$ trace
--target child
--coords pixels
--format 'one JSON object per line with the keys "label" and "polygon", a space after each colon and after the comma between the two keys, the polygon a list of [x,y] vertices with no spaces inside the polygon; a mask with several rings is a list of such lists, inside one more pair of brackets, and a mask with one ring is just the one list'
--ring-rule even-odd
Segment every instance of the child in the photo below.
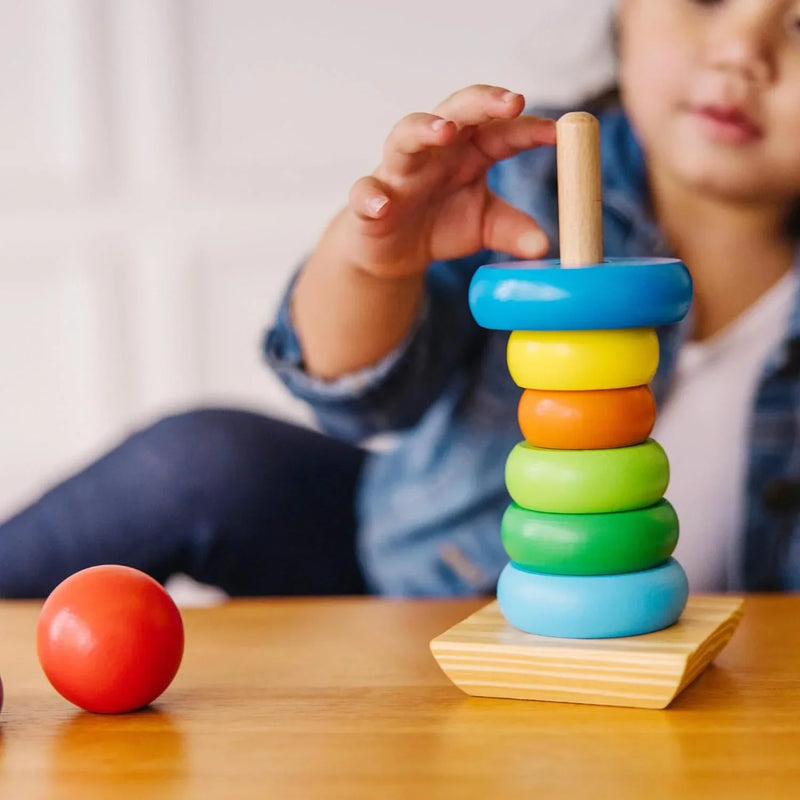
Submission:
{"label": "child", "polygon": [[[523,114],[523,97],[496,87],[473,86],[454,93],[430,114],[410,114],[389,133],[380,167],[352,185],[348,205],[335,217],[290,287],[265,345],[266,356],[294,393],[309,400],[332,439],[242,412],[206,411],[170,418],[142,432],[0,528],[0,595],[39,595],[71,571],[98,561],[130,562],[161,579],[178,570],[237,594],[360,592],[438,595],[490,592],[505,560],[498,524],[507,502],[502,463],[520,437],[514,412],[520,391],[507,376],[504,334],[478,329],[469,313],[466,287],[481,262],[553,255],[557,223],[553,121]],[[797,199],[800,194],[800,3],[783,0],[621,0],[618,11],[621,107],[601,112],[605,253],[614,256],[677,255],[687,263],[696,286],[693,313],[684,323],[659,331],[662,353],[654,386],[661,415],[654,434],[670,456],[673,478],[667,493],[682,520],[678,557],[694,590],[800,588],[800,436],[800,311],[796,301]],[[390,449],[367,453],[343,442],[392,431]]]}

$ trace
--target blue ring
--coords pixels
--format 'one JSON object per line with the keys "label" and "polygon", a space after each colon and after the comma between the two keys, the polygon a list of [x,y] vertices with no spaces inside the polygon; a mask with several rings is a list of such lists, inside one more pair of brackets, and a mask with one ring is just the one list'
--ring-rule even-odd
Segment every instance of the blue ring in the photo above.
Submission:
{"label": "blue ring", "polygon": [[506,565],[498,580],[497,597],[501,611],[510,624],[525,632],[547,636],[584,639],[632,636],[659,630],[671,625],[678,620],[687,602],[689,591],[687,578],[680,564],[673,557],[658,566],[648,570],[614,575],[576,576],[551,575],[529,571],[512,562]]}
{"label": "blue ring", "polygon": [[560,268],[558,259],[483,265],[474,273],[469,290],[469,305],[476,322],[484,328],[499,330],[599,330],[667,325],[681,320],[688,312],[692,297],[692,281],[685,264],[675,259],[608,258],[601,264],[577,268]]}

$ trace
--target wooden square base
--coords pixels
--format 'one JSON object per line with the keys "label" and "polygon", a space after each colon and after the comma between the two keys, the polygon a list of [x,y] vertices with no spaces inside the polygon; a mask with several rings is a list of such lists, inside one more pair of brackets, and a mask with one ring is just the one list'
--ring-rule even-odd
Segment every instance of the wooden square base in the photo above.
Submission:
{"label": "wooden square base", "polygon": [[714,659],[731,638],[742,616],[743,599],[729,596],[691,596],[681,617],[673,626],[653,633],[624,638],[583,640],[547,637],[525,633],[511,626],[502,615],[496,600],[432,640],[430,649],[443,671],[465,693],[476,696],[540,700],[659,709],[664,708]]}

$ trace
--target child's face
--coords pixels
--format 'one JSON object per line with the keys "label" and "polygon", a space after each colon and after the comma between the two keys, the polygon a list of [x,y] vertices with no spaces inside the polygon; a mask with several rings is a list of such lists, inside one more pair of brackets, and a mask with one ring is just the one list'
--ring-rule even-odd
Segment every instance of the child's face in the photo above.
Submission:
{"label": "child's face", "polygon": [[620,86],[626,109],[645,147],[652,169],[696,191],[731,200],[750,202],[782,202],[800,196],[800,2],[794,0],[621,0],[619,11]]}

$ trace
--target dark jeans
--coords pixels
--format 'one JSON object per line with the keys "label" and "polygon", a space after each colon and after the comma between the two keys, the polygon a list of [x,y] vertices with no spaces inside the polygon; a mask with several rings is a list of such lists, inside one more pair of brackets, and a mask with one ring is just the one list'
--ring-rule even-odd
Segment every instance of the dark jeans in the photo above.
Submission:
{"label": "dark jeans", "polygon": [[66,576],[90,565],[113,562],[139,568],[163,583],[173,573],[185,573],[202,582],[219,586],[231,595],[357,594],[366,591],[355,553],[354,488],[364,455],[360,449],[302,428],[244,411],[207,409],[169,417],[137,433],[89,467],[49,491],[41,499],[0,526],[0,597],[44,597]]}

